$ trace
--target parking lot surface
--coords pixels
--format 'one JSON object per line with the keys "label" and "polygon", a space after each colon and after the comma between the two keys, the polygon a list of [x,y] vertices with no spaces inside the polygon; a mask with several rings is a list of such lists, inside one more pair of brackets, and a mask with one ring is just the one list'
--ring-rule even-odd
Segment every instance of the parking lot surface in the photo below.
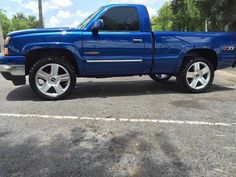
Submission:
{"label": "parking lot surface", "polygon": [[149,77],[108,78],[104,79],[78,79],[77,87],[72,95],[65,100],[52,102],[39,100],[32,92],[29,86],[14,87],[11,83],[0,77],[0,177],[57,176],[86,176],[90,177],[111,176],[124,177],[122,176],[139,177],[177,176],[182,177],[189,176],[236,177],[236,71],[231,69],[217,72],[215,82],[208,92],[201,94],[187,94],[180,89],[174,79],[162,84],[153,82]]}

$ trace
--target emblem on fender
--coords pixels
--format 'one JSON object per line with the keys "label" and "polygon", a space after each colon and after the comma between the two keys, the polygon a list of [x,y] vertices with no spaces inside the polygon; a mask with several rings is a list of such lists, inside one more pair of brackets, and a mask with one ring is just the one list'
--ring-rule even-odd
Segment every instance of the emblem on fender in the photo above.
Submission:
{"label": "emblem on fender", "polygon": [[224,51],[234,51],[235,49],[235,47],[229,46],[227,47],[226,48],[225,46]]}

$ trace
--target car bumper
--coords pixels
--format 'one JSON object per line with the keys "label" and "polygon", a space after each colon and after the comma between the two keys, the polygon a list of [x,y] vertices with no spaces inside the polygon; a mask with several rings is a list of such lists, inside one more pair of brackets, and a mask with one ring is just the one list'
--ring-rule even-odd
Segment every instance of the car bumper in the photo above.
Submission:
{"label": "car bumper", "polygon": [[23,65],[0,65],[0,72],[5,79],[13,82],[14,85],[19,86],[17,85],[22,85],[26,84],[25,73],[25,66]]}
{"label": "car bumper", "polygon": [[227,57],[220,59],[222,60],[218,60],[218,68],[216,69],[222,69],[230,67],[234,67],[232,68],[236,67],[236,57],[234,56],[232,57],[225,58]]}
{"label": "car bumper", "polygon": [[25,57],[23,56],[0,56],[0,72],[5,79],[8,80],[12,81],[14,85],[23,85],[26,83],[25,74]]}
{"label": "car bumper", "polygon": [[25,76],[25,65],[0,65],[0,72],[3,73],[8,73],[14,76]]}
{"label": "car bumper", "polygon": [[236,59],[232,66],[234,69],[236,66]]}

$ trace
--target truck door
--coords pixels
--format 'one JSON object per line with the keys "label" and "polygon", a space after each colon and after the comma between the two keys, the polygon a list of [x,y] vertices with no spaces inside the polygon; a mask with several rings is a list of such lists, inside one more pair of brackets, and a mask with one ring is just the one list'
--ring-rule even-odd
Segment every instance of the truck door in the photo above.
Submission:
{"label": "truck door", "polygon": [[82,47],[82,52],[84,63],[84,67],[86,75],[105,75],[103,76],[110,75],[108,76],[117,75],[124,75],[141,74],[143,70],[144,62],[144,41],[142,32],[140,32],[140,24],[138,12],[135,7],[125,7],[114,7],[110,9],[100,16],[104,23],[104,28],[95,35],[90,31],[83,32]]}

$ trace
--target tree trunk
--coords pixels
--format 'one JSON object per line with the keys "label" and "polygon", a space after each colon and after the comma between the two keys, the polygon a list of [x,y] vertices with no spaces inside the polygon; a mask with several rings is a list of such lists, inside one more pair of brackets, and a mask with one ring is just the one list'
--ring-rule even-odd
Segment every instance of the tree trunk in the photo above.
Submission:
{"label": "tree trunk", "polygon": [[208,18],[206,16],[205,21],[205,32],[208,32]]}
{"label": "tree trunk", "polygon": [[38,0],[38,4],[39,14],[39,26],[40,28],[44,28],[43,16],[42,7],[42,0]]}
{"label": "tree trunk", "polygon": [[2,28],[1,21],[0,23],[0,54],[1,52],[0,56],[4,54],[4,40]]}

